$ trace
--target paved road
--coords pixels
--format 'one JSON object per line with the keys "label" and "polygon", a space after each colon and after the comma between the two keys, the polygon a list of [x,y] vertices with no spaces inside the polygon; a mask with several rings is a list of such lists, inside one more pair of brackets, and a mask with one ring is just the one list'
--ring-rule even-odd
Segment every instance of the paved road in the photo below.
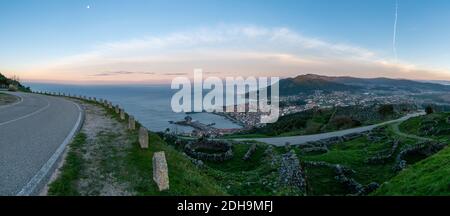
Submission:
{"label": "paved road", "polygon": [[377,127],[388,124],[402,122],[410,118],[426,114],[421,112],[422,113],[418,113],[410,114],[399,119],[389,121],[378,124],[367,126],[338,131],[311,135],[306,135],[296,136],[284,137],[262,138],[254,138],[232,139],[238,141],[253,140],[270,144],[278,146],[283,146],[288,142],[292,145],[298,145],[306,143],[312,141],[317,141],[323,139],[339,136],[347,135],[348,134],[369,131]]}
{"label": "paved road", "polygon": [[62,98],[34,94],[20,93],[9,93],[20,97],[22,99],[17,103],[5,106],[0,106],[0,195],[26,195],[35,194],[40,190],[49,174],[54,168],[55,163],[72,137],[76,132],[82,121],[82,112],[78,105]]}

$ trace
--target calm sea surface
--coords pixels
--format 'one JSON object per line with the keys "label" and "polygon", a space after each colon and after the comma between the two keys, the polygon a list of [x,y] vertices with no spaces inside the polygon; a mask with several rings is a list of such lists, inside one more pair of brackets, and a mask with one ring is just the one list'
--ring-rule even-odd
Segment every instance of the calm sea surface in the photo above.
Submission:
{"label": "calm sea surface", "polygon": [[[99,98],[110,100],[114,104],[118,104],[145,126],[153,131],[164,131],[167,127],[181,132],[187,132],[192,131],[192,128],[170,124],[169,121],[178,121],[183,119],[187,115],[184,113],[174,113],[171,108],[170,103],[172,95],[177,91],[170,89],[170,85],[146,86],[113,86],[73,85],[49,84],[35,83],[26,83],[26,85],[31,87],[34,91],[43,91],[60,92]],[[198,113],[190,115],[193,119],[206,124],[215,123],[217,128],[239,128],[240,126],[230,121],[223,117],[208,113]]]}

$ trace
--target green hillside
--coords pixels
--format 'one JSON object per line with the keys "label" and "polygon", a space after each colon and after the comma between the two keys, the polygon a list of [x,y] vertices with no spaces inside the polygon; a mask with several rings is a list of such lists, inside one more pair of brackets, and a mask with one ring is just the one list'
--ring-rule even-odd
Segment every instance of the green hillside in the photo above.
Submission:
{"label": "green hillside", "polygon": [[[403,171],[386,183],[382,185],[380,189],[375,192],[374,195],[450,195],[450,148],[448,147],[432,156],[412,165]],[[449,121],[450,115],[449,113],[435,113],[433,114],[414,118],[407,121],[400,125],[400,130],[405,133],[411,134],[429,139],[437,140],[448,145],[450,142],[450,125]]]}
{"label": "green hillside", "polygon": [[374,195],[441,195],[450,195],[450,149],[448,146],[447,148],[433,156],[415,164],[405,170],[388,182],[382,185],[380,189],[375,192]]}
{"label": "green hillside", "polygon": [[21,91],[29,92],[30,90],[30,88],[28,87],[26,87],[18,81],[16,80],[10,79],[6,77],[2,74],[0,72],[0,87],[2,86],[7,87],[11,84],[17,86],[18,90]]}
{"label": "green hillside", "polygon": [[361,126],[374,124],[398,118],[404,115],[408,112],[417,109],[413,106],[403,105],[373,105],[375,106],[366,107],[354,106],[306,110],[302,112],[295,113],[280,117],[278,121],[272,124],[268,124],[263,127],[254,129],[229,136],[227,138],[231,137],[235,138],[242,137],[261,137],[284,136],[289,136],[313,134],[328,132],[352,128]]}

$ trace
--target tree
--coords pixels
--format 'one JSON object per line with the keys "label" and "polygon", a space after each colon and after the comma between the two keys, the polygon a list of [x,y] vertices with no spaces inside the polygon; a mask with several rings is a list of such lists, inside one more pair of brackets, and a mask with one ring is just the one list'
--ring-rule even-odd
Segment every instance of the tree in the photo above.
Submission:
{"label": "tree", "polygon": [[428,115],[433,113],[434,111],[431,105],[428,105],[425,109],[426,114]]}
{"label": "tree", "polygon": [[384,117],[386,117],[394,114],[394,106],[391,104],[385,104],[387,105],[383,105],[379,107],[378,112]]}

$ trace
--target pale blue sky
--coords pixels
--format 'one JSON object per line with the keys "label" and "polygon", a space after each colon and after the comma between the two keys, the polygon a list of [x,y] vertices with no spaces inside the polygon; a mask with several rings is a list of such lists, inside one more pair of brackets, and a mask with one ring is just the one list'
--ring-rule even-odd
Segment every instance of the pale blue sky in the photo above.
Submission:
{"label": "pale blue sky", "polygon": [[[111,56],[105,57],[105,46],[118,43],[127,45],[137,40],[142,42],[150,38],[167,39],[174,35],[196,35],[194,40],[199,40],[198,35],[206,31],[209,36],[216,36],[231,28],[254,28],[276,32],[261,36],[273,37],[278,29],[287,29],[296,36],[325,43],[325,46],[344,45],[375,53],[371,60],[382,63],[413,65],[419,72],[424,69],[438,70],[445,77],[450,65],[450,1],[444,0],[399,0],[397,42],[398,61],[394,58],[392,41],[396,0],[220,0],[84,0],[0,0],[0,71],[6,73],[18,73],[25,78],[36,79],[37,73],[34,67],[43,67],[64,60],[76,58],[70,65],[88,62],[77,57],[95,53],[95,59],[105,65],[104,61],[111,60]],[[228,41],[226,44],[216,45],[223,40],[212,42],[201,37],[200,41],[187,48],[171,44],[165,49],[177,50],[164,54],[167,58],[173,55],[179,57],[180,53],[189,54],[188,50],[202,50],[213,47],[218,53],[224,47],[236,47],[227,51],[252,53],[263,51],[267,53],[287,54],[299,57],[303,60],[335,58],[324,54],[330,51],[323,48],[298,52],[288,49],[277,49],[276,44],[283,43],[284,39],[266,47],[255,44],[238,50],[240,43],[248,43],[237,40]],[[90,73],[117,70],[134,70],[145,71],[145,66],[135,68],[124,65],[94,66],[90,63]],[[135,60],[150,56],[155,59],[160,59],[151,50],[155,47],[151,45],[146,52],[134,51],[126,56],[114,55],[114,59],[129,57]],[[216,58],[210,70],[220,70],[220,66],[231,62],[218,63],[224,56]],[[355,59],[346,49],[331,52],[335,55],[351,56],[345,60]],[[161,66],[161,70],[177,72],[181,69],[184,73],[189,66],[185,68],[169,68]],[[201,66],[204,58],[190,60]],[[319,69],[317,73],[325,73],[330,67]],[[274,71],[285,70],[274,66]],[[151,72],[158,72],[159,67],[155,67]],[[307,67],[303,71],[314,70]],[[332,75],[340,73],[331,71]],[[257,39],[265,44],[262,38]],[[174,41],[170,39],[166,43]]]}

